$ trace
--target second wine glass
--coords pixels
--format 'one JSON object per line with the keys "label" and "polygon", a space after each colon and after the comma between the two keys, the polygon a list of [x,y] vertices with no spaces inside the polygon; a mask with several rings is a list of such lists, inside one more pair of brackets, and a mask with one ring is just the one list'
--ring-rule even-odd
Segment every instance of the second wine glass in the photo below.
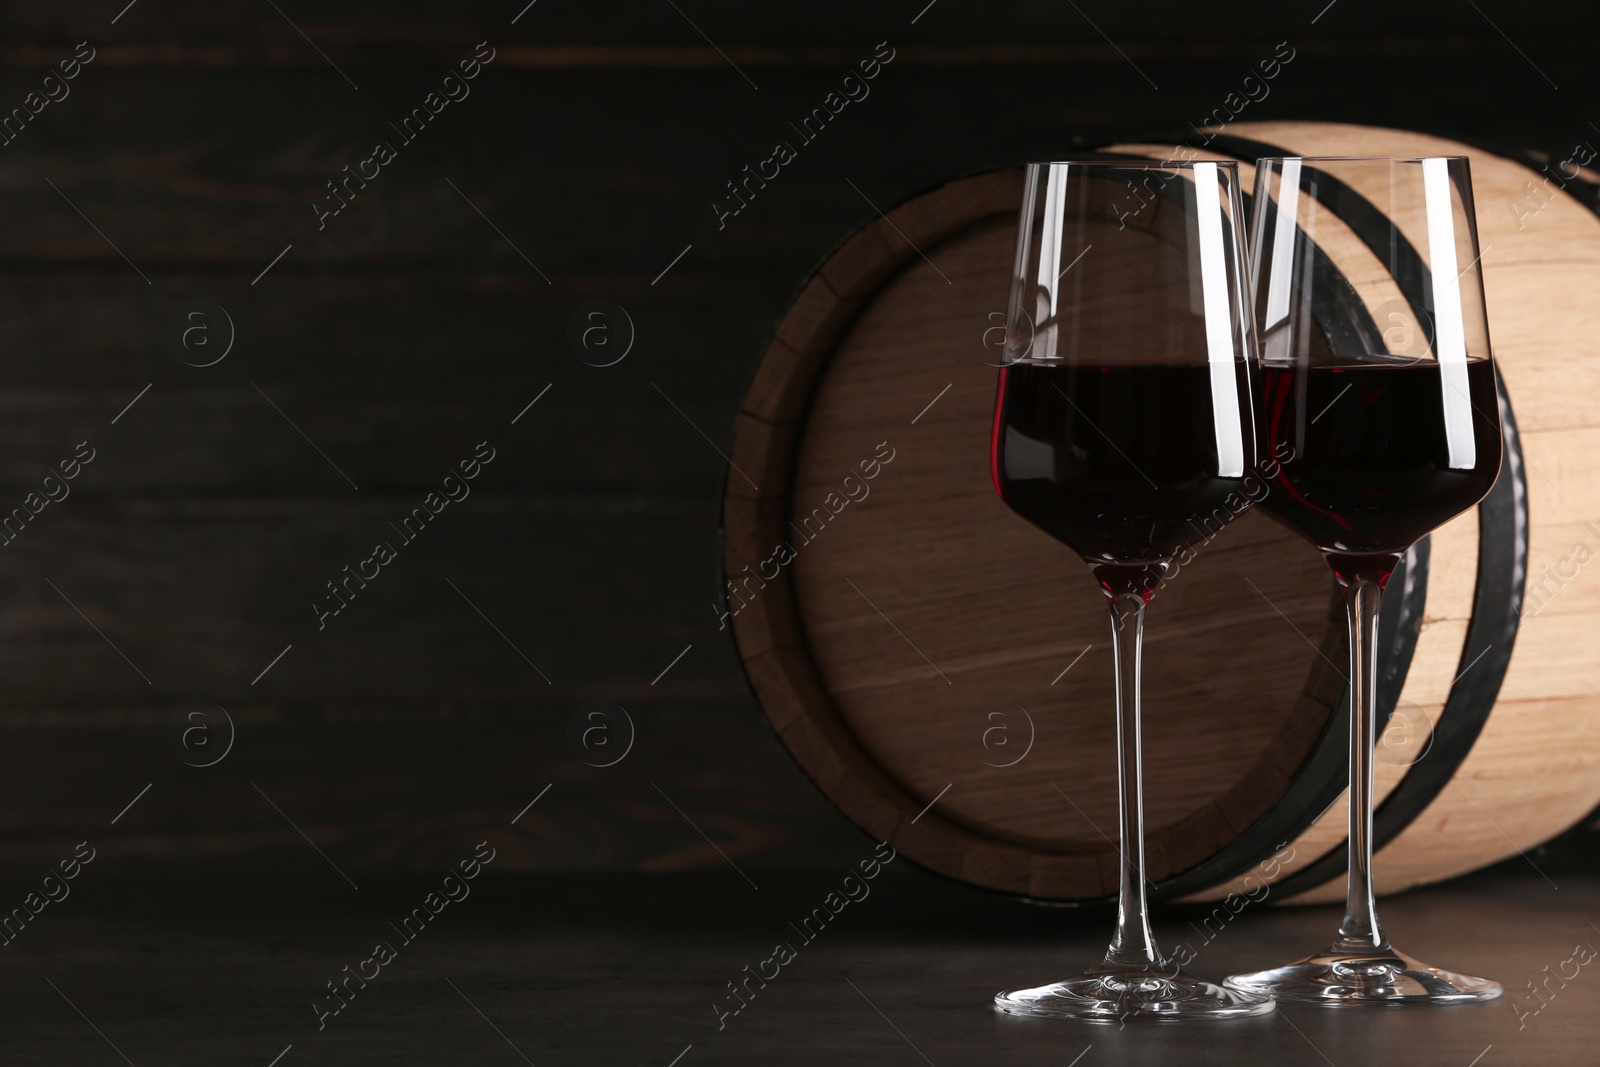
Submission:
{"label": "second wine glass", "polygon": [[1230,978],[1229,985],[1286,999],[1331,1004],[1476,1001],[1500,996],[1499,983],[1433,968],[1391,947],[1378,922],[1373,885],[1373,809],[1378,617],[1384,587],[1405,552],[1429,532],[1484,498],[1496,480],[1503,456],[1495,368],[1491,357],[1468,162],[1464,157],[1262,159],[1257,164],[1251,243],[1255,302],[1262,357],[1263,439],[1283,460],[1260,507],[1321,550],[1345,595],[1349,625],[1350,765],[1347,906],[1337,937],[1328,948],[1294,964]]}

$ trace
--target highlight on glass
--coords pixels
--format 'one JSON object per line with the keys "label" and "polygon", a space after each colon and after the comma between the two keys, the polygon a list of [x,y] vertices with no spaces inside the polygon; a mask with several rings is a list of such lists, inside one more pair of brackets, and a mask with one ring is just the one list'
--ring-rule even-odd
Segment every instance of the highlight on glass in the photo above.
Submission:
{"label": "highlight on glass", "polygon": [[1142,819],[1140,716],[1140,654],[1145,610],[1179,559],[1237,513],[1241,485],[1256,463],[1257,445],[1252,405],[1254,340],[1242,252],[1245,219],[1236,166],[1225,162],[1097,162],[1038,162],[1027,169],[992,435],[991,462],[996,491],[1012,511],[1079,554],[1104,592],[1110,613],[1116,674],[1120,852],[1116,927],[1106,956],[1073,978],[996,995],[996,1009],[1012,1014],[1097,1020],[1227,1018],[1271,1012],[1270,995],[1226,988],[1186,974],[1159,952],[1148,919]]}
{"label": "highlight on glass", "polygon": [[1271,158],[1257,162],[1251,231],[1252,288],[1261,348],[1261,443],[1283,457],[1259,507],[1312,543],[1325,557],[1345,595],[1349,627],[1350,769],[1346,915],[1331,946],[1295,963],[1228,979],[1229,986],[1285,999],[1329,1004],[1478,1001],[1500,996],[1499,983],[1431,967],[1391,947],[1378,922],[1373,885],[1373,764],[1377,717],[1376,662],[1379,610],[1385,587],[1405,552],[1428,533],[1479,502],[1494,485],[1501,466],[1502,444],[1496,374],[1490,348],[1468,160],[1464,158]]}

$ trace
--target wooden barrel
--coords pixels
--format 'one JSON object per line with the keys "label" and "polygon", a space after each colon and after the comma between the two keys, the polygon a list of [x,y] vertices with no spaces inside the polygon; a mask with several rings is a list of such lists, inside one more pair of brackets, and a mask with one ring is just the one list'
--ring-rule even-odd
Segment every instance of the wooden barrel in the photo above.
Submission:
{"label": "wooden barrel", "polygon": [[[1008,511],[995,496],[986,465],[996,375],[988,333],[1002,321],[1022,184],[1020,168],[968,176],[906,201],[842,241],[801,289],[757,365],[737,423],[724,503],[725,611],[751,684],[782,741],[823,792],[863,829],[925,867],[978,886],[1060,903],[1107,900],[1116,886],[1115,743],[1109,629],[1103,598],[1079,559]],[[1570,354],[1573,339],[1600,331],[1600,235],[1592,148],[1549,154],[1498,152],[1410,132],[1330,124],[1236,124],[1201,148],[1127,142],[1084,157],[1239,158],[1248,190],[1253,159],[1267,155],[1471,155],[1486,290],[1508,445],[1502,475],[1488,499],[1420,543],[1389,588],[1382,624],[1376,880],[1383,893],[1451,876],[1518,854],[1569,827],[1600,804],[1600,646],[1586,631],[1600,616],[1600,512],[1600,373]],[[1151,604],[1145,647],[1145,782],[1148,874],[1159,896],[1214,899],[1254,879],[1275,882],[1275,900],[1329,901],[1343,896],[1347,659],[1342,603],[1319,554],[1261,514],[1248,513],[1220,533]]]}

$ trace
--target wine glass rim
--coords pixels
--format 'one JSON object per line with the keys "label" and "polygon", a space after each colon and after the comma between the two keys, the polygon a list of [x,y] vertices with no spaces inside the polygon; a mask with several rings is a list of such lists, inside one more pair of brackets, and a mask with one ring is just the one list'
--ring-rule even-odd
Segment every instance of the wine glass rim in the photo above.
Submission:
{"label": "wine glass rim", "polygon": [[1398,157],[1382,156],[1347,155],[1335,155],[1331,156],[1270,156],[1260,157],[1255,161],[1257,165],[1290,161],[1309,163],[1338,162],[1378,162],[1401,163],[1419,163],[1435,159],[1449,161],[1469,161],[1470,157],[1463,155],[1437,155]]}
{"label": "wine glass rim", "polygon": [[1238,161],[1221,159],[1161,160],[1145,158],[1128,158],[1130,159],[1046,160],[1031,161],[1026,165],[1035,167],[1060,166],[1137,169],[1193,169],[1201,165],[1207,164],[1234,169],[1238,168]]}

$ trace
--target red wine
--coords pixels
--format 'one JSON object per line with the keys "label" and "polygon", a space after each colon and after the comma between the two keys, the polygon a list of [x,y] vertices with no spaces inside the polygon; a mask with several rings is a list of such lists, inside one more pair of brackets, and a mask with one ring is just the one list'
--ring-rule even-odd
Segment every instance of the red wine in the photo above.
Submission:
{"label": "red wine", "polygon": [[1249,504],[1237,491],[1254,460],[1254,435],[1247,404],[1251,387],[1244,362],[1229,367],[1238,409],[1223,412],[1221,422],[1236,429],[1243,446],[1234,445],[1230,472],[1220,473],[1217,414],[1213,409],[1212,367],[1208,364],[1013,364],[1001,370],[993,430],[990,468],[999,497],[1014,511],[1088,560],[1105,587],[1128,582],[1148,595],[1172,559],[1188,547],[1206,539]]}
{"label": "red wine", "polygon": [[1263,441],[1281,460],[1262,503],[1276,518],[1320,547],[1342,579],[1364,571],[1384,582],[1401,554],[1429,532],[1482,499],[1496,481],[1502,457],[1494,367],[1486,358],[1442,368],[1437,362],[1366,357],[1358,362],[1263,367]]}

